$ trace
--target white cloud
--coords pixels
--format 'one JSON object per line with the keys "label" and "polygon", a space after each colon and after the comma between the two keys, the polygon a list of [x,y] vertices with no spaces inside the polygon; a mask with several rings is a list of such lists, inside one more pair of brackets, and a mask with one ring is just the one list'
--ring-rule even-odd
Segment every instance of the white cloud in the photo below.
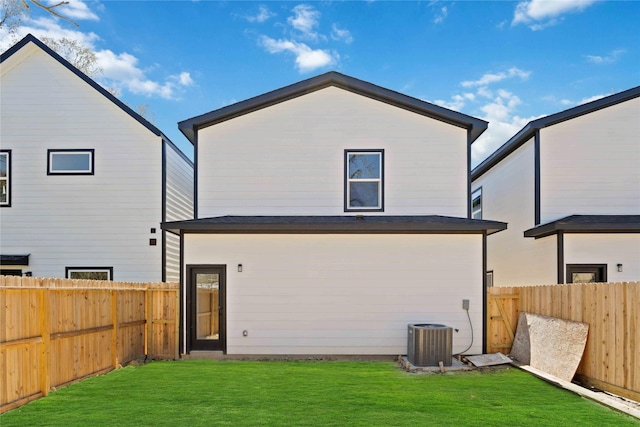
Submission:
{"label": "white cloud", "polygon": [[604,56],[586,55],[587,61],[597,64],[606,64],[616,62],[619,57],[626,52],[624,49],[615,49]]}
{"label": "white cloud", "polygon": [[606,93],[608,94],[600,94],[596,95],[586,98],[583,99],[575,105],[580,105],[594,101],[605,97],[611,95],[611,93]]}
{"label": "white cloud", "polygon": [[573,12],[580,12],[594,3],[599,0],[557,0],[553,1],[549,0],[531,0],[518,3],[515,10],[512,25],[523,24],[529,25],[532,30],[540,30],[556,23],[561,15]]}
{"label": "white cloud", "polygon": [[177,78],[178,81],[180,85],[185,86],[190,86],[194,84],[194,82],[192,78],[191,77],[189,72],[183,72],[176,76],[171,76]]}
{"label": "white cloud", "polygon": [[69,26],[62,27],[56,18],[41,17],[34,19],[27,18],[23,25],[16,30],[14,34],[10,35],[0,31],[0,50],[4,51],[16,42],[30,33],[38,38],[46,37],[54,39],[66,38],[77,42],[92,49],[95,47],[95,43],[100,39],[98,35],[92,32],[84,33]]}
{"label": "white cloud", "polygon": [[529,78],[530,72],[521,70],[517,67],[513,67],[504,72],[494,73],[487,73],[483,75],[480,79],[473,81],[464,81],[460,84],[464,87],[486,86],[490,84],[495,83],[507,79],[517,77],[523,80]]}
{"label": "white cloud", "polygon": [[[85,2],[81,0],[64,0],[68,3],[52,9],[57,13],[72,20],[88,20],[99,21],[98,15],[91,11]],[[60,0],[47,0],[46,3],[49,6],[60,3]]]}
{"label": "white cloud", "polygon": [[118,89],[124,88],[133,93],[150,97],[154,96],[158,96],[165,99],[175,99],[178,97],[181,87],[191,86],[195,83],[188,72],[183,72],[177,75],[171,75],[165,82],[160,82],[149,79],[146,74],[138,65],[138,58],[128,53],[123,53],[117,54],[109,50],[101,50],[96,53],[99,65],[103,71],[99,80],[107,85],[111,85]]}
{"label": "white cloud", "polygon": [[315,30],[319,23],[319,19],[321,15],[319,11],[315,10],[311,5],[301,4],[294,7],[292,11],[294,15],[288,18],[287,22],[305,38],[311,40],[318,40],[319,35]]}
{"label": "white cloud", "polygon": [[334,64],[339,58],[338,54],[326,50],[316,49],[312,49],[306,44],[289,40],[276,40],[263,35],[260,39],[260,44],[270,53],[274,53],[289,52],[294,54],[296,65],[300,72],[308,72],[316,69]]}
{"label": "white cloud", "polygon": [[443,22],[447,16],[448,15],[448,11],[447,7],[442,6],[436,15],[433,21],[435,24],[439,24]]}
{"label": "white cloud", "polygon": [[346,42],[344,43],[349,44],[353,43],[353,38],[349,30],[340,28],[337,24],[333,24],[332,27],[331,37],[333,40]]}
{"label": "white cloud", "polygon": [[256,15],[246,17],[247,21],[251,22],[262,23],[275,16],[275,13],[271,12],[266,6],[260,4],[258,12]]}
{"label": "white cloud", "polygon": [[84,33],[66,25],[62,27],[57,19],[52,17],[41,17],[36,19],[27,19],[24,25],[17,29],[14,38],[1,36],[0,41],[0,50],[4,51],[18,40],[30,33],[40,39],[44,37],[55,39],[67,38],[87,47],[96,52],[97,64],[102,71],[96,80],[105,87],[111,87],[120,92],[124,89],[132,93],[151,97],[158,96],[167,99],[177,99],[184,88],[195,84],[189,72],[182,72],[175,75],[169,75],[164,81],[155,81],[147,76],[146,72],[140,67],[138,57],[126,52],[117,54],[110,50],[98,50],[95,45],[100,41],[100,37],[92,32]]}

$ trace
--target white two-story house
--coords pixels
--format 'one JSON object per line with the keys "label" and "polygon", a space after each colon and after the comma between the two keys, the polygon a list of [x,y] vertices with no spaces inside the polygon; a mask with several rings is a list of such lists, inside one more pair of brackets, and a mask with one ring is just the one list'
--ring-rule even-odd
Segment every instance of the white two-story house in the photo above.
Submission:
{"label": "white two-story house", "polygon": [[489,237],[487,268],[490,282],[497,286],[543,285],[582,282],[615,282],[640,280],[640,86],[619,93],[532,121],[472,171],[473,189],[473,215],[477,218],[489,218],[507,222],[510,226],[505,232]]}
{"label": "white two-story house", "polygon": [[162,221],[193,218],[193,164],[160,130],[136,113],[33,36],[29,35],[0,56],[0,274],[102,279],[124,281],[179,281],[179,238],[160,229]]}
{"label": "white two-story house", "polygon": [[487,236],[506,227],[502,222],[470,219],[470,144],[488,127],[486,122],[333,71],[181,122],[178,127],[195,145],[196,195],[196,220],[163,223],[163,228],[181,235],[183,318],[181,351],[216,350],[234,354],[397,355],[407,352],[407,325],[414,323],[444,324],[454,328],[453,352],[481,353],[484,341],[485,247]]}

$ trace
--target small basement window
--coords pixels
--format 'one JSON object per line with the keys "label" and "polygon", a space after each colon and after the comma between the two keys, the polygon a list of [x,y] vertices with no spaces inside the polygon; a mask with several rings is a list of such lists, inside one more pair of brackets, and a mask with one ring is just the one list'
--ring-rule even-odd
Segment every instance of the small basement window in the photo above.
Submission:
{"label": "small basement window", "polygon": [[65,274],[66,278],[70,279],[87,280],[113,280],[113,267],[65,267]]}
{"label": "small basement window", "polygon": [[345,211],[384,211],[383,194],[383,184],[384,150],[345,150]]}
{"label": "small basement window", "polygon": [[94,149],[71,149],[67,150],[57,149],[48,149],[48,175],[94,175]]}
{"label": "small basement window", "polygon": [[11,203],[11,150],[0,150],[0,207],[9,207]]}
{"label": "small basement window", "polygon": [[472,193],[471,201],[472,206],[471,210],[472,214],[471,219],[482,219],[482,188],[479,188]]}

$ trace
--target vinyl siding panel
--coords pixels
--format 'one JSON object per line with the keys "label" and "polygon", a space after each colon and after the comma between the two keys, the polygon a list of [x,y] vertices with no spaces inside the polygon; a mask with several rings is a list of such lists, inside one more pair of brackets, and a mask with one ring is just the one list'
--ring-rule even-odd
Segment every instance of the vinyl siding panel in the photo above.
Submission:
{"label": "vinyl siding panel", "polygon": [[467,217],[467,171],[467,131],[423,116],[334,87],[330,87],[199,130],[198,138],[198,218],[225,215],[334,215],[344,213],[344,149],[385,149],[385,214],[434,214]]}
{"label": "vinyl siding panel", "polygon": [[[182,156],[172,145],[165,143],[165,172],[166,176],[165,221],[171,221],[189,219],[194,219],[194,172],[193,165]],[[171,233],[163,232],[165,241],[165,281],[170,282],[178,282],[180,266],[180,237]]]}
{"label": "vinyl siding panel", "polygon": [[[185,239],[185,264],[227,264],[227,353],[232,354],[297,354],[388,355],[406,354],[407,344],[407,324],[412,323],[442,323],[460,330],[453,336],[453,352],[461,352],[471,343],[471,332],[465,311],[461,309],[462,299],[469,299],[475,338],[470,354],[482,351],[482,237],[477,235],[212,235],[186,234]],[[242,263],[244,272],[238,273],[236,265]],[[247,338],[242,335],[243,329],[248,331]]]}
{"label": "vinyl siding panel", "polygon": [[[150,228],[159,228],[161,219],[162,163],[162,147],[160,139],[107,99],[48,55],[28,44],[18,56],[9,58],[3,65],[1,84],[1,120],[0,137],[2,149],[12,149],[12,207],[0,209],[1,245],[3,254],[31,254],[28,269],[36,276],[64,277],[65,266],[114,267],[114,280],[137,281],[157,281],[161,279],[161,245],[149,246]],[[91,176],[47,176],[47,149],[68,149],[72,148],[95,149],[95,174]]]}
{"label": "vinyl siding panel", "polygon": [[632,100],[603,109],[545,128],[541,130],[541,206],[542,224],[574,214],[640,214],[640,119],[640,97]]}
{"label": "vinyl siding panel", "polygon": [[[564,234],[565,264],[607,264],[607,281],[612,282],[637,281],[640,276],[640,234],[635,233],[631,234]],[[623,264],[623,272],[617,272],[617,264]]]}
{"label": "vinyl siding panel", "polygon": [[487,237],[487,269],[494,272],[494,286],[518,286],[538,284],[557,284],[557,263],[556,236],[536,240],[524,237],[523,232],[535,225],[535,199],[534,190],[535,180],[534,171],[535,157],[534,142],[532,138],[489,171],[473,182],[472,190],[482,187],[482,213],[483,219],[502,221],[508,223],[508,229]]}

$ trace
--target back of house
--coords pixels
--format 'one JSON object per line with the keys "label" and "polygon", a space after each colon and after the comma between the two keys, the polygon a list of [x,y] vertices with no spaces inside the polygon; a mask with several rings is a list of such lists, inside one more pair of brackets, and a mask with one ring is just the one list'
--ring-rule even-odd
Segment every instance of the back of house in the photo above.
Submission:
{"label": "back of house", "polygon": [[1,273],[47,277],[92,278],[126,281],[178,280],[178,240],[160,230],[160,223],[165,220],[191,218],[193,214],[193,163],[154,126],[121,102],[34,37],[29,36],[1,55],[0,98],[0,183],[2,187],[0,202],[0,229]]}
{"label": "back of house", "polygon": [[[469,219],[469,144],[487,128],[485,122],[333,71],[182,122],[178,126],[196,146],[197,220],[165,223],[162,227],[181,234],[183,245],[182,295],[185,306],[182,351],[216,350],[234,354],[286,354],[395,355],[407,353],[407,326],[412,323],[443,323],[455,329],[452,350],[480,352],[483,344],[483,243],[487,234],[503,229],[506,224]],[[469,316],[463,307],[463,300],[470,300]]]}
{"label": "back of house", "polygon": [[488,239],[488,273],[495,286],[544,285],[562,283],[640,280],[640,86],[577,107],[532,121],[498,150],[472,171],[474,205],[477,216],[508,222],[509,229]]}

